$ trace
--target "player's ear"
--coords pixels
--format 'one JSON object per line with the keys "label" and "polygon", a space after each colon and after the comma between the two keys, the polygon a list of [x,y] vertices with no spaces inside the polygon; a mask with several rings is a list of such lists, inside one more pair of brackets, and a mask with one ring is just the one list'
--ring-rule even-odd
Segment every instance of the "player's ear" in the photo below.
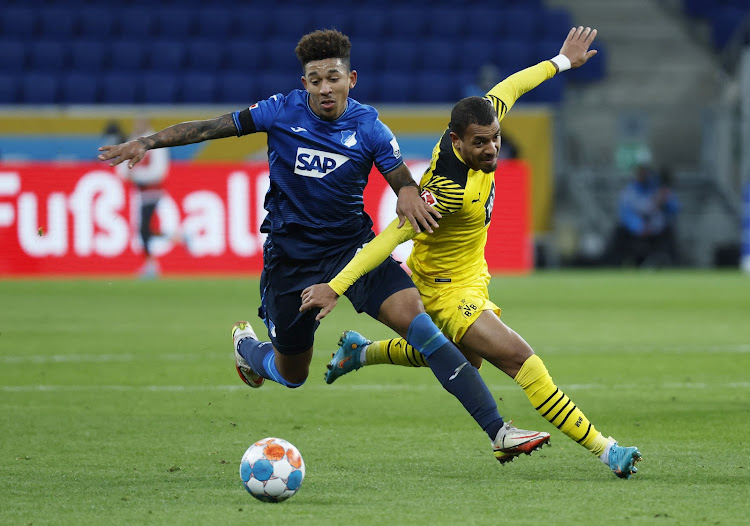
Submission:
{"label": "player's ear", "polygon": [[454,131],[449,132],[453,147],[457,149],[458,150],[460,150],[461,139],[460,138]]}
{"label": "player's ear", "polygon": [[301,77],[301,81],[304,89],[307,90],[307,83],[306,78],[304,75]]}
{"label": "player's ear", "polygon": [[357,82],[357,72],[356,70],[352,70],[349,74],[349,89],[353,89],[355,86]]}

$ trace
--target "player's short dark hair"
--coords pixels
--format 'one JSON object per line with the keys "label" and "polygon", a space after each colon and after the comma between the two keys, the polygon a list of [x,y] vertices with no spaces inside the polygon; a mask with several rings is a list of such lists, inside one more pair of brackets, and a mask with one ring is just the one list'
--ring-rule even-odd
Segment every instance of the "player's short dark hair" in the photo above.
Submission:
{"label": "player's short dark hair", "polygon": [[475,124],[481,126],[491,126],[497,117],[495,110],[491,102],[482,97],[472,96],[461,100],[452,108],[450,120],[449,129],[457,135],[462,138],[470,125]]}
{"label": "player's short dark hair", "polygon": [[308,62],[333,58],[341,59],[347,69],[350,69],[350,58],[351,44],[349,38],[342,33],[334,29],[327,29],[325,30],[318,30],[304,35],[299,41],[296,47],[295,52],[302,66],[303,70]]}

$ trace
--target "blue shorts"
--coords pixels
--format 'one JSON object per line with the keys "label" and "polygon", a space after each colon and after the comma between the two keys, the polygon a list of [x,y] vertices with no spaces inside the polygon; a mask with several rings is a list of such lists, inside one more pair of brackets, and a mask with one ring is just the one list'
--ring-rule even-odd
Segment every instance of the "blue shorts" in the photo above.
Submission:
{"label": "blue shorts", "polygon": [[[268,329],[269,338],[276,349],[283,354],[290,355],[303,353],[313,345],[314,335],[320,323],[314,319],[320,309],[299,312],[302,290],[311,285],[329,282],[354,256],[361,247],[359,243],[335,256],[316,260],[292,260],[279,255],[273,244],[267,241],[264,247],[264,266],[260,283],[261,303],[258,314]],[[377,267],[354,283],[344,294],[359,313],[364,312],[377,319],[381,304],[394,293],[415,286],[411,279],[397,261],[390,257]]]}

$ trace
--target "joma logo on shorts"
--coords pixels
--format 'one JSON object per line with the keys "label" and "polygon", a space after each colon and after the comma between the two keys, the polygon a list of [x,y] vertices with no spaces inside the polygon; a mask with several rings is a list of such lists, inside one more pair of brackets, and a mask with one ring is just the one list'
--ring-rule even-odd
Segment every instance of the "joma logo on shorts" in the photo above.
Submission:
{"label": "joma logo on shorts", "polygon": [[350,160],[348,157],[334,153],[315,150],[304,148],[298,148],[297,152],[295,168],[294,172],[299,175],[317,178],[322,178]]}

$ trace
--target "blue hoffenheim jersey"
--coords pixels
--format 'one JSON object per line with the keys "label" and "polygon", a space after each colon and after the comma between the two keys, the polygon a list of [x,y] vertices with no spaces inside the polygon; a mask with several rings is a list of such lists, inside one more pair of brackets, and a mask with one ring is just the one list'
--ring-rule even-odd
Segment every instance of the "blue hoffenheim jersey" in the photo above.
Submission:
{"label": "blue hoffenheim jersey", "polygon": [[308,92],[296,89],[286,96],[278,94],[250,106],[250,112],[257,131],[267,132],[270,185],[264,204],[267,214],[260,230],[269,234],[272,243],[289,257],[296,259],[315,259],[329,256],[354,244],[363,242],[372,228],[372,219],[364,212],[363,193],[373,164],[383,173],[388,173],[403,163],[396,139],[388,127],[379,120],[377,111],[350,98],[344,113],[336,121],[325,121],[316,116],[308,106]]}

